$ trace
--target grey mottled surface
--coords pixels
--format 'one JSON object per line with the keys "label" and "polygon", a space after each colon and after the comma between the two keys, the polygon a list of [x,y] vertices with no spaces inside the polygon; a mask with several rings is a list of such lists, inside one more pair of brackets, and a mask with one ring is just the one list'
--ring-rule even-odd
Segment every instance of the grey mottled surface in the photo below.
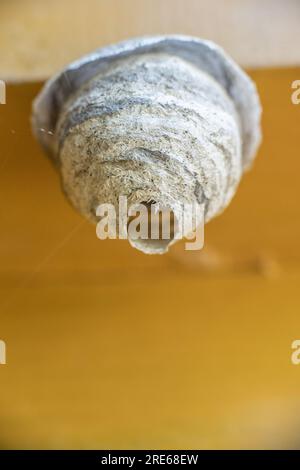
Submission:
{"label": "grey mottled surface", "polygon": [[251,81],[217,46],[205,41],[183,37],[153,37],[133,40],[101,50],[78,61],[49,82],[34,104],[33,127],[38,138],[60,168],[64,190],[75,207],[91,221],[96,221],[96,209],[99,204],[109,202],[117,206],[119,194],[127,196],[130,203],[156,201],[162,207],[170,207],[176,215],[181,203],[203,203],[205,207],[205,221],[210,220],[227,206],[235,192],[243,171],[250,166],[260,139],[260,107],[255,87]]}

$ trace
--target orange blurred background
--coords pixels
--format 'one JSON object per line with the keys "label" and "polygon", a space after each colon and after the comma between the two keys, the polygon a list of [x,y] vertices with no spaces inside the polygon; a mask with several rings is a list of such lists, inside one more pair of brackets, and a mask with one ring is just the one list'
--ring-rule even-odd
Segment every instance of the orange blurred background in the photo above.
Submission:
{"label": "orange blurred background", "polygon": [[[275,68],[265,67],[248,69],[258,87],[263,106],[263,143],[253,169],[245,176],[231,205],[224,213],[205,227],[205,250],[199,252],[186,252],[182,243],[176,244],[166,256],[148,256],[133,250],[126,241],[99,241],[94,228],[75,213],[62,194],[58,176],[32,136],[30,126],[31,103],[42,84],[33,80],[7,85],[7,105],[0,105],[0,336],[7,344],[7,365],[0,365],[0,448],[197,449],[246,448],[299,448],[300,406],[299,396],[300,367],[291,363],[291,343],[300,337],[300,307],[299,134],[300,107],[291,103],[291,82],[300,78],[300,67]],[[153,23],[161,16],[151,8],[150,13]],[[164,22],[156,27],[164,32]],[[167,20],[172,24],[172,10]]]}

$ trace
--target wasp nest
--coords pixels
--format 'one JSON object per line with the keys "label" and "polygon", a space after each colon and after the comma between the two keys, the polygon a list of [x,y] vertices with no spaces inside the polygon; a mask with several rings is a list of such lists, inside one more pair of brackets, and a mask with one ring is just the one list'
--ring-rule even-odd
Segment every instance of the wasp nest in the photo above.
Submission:
{"label": "wasp nest", "polygon": [[[34,132],[59,169],[65,193],[75,208],[92,222],[97,222],[96,210],[101,203],[111,203],[118,208],[119,196],[126,196],[129,204],[156,202],[158,206],[170,208],[176,217],[183,204],[203,204],[205,222],[222,212],[235,193],[242,174],[251,164],[260,140],[260,106],[255,86],[246,74],[219,48],[211,42],[182,36],[167,36],[135,39],[97,51],[72,64],[48,82],[34,103],[33,124]],[[167,251],[171,239],[157,250],[157,246],[151,250],[151,242],[135,244],[137,248],[150,253]]]}

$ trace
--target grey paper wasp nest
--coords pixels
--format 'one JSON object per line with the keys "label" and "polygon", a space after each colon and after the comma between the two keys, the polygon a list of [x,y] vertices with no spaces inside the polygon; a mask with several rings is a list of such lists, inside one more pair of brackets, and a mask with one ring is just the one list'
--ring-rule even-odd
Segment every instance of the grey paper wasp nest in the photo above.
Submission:
{"label": "grey paper wasp nest", "polygon": [[[205,222],[222,212],[235,193],[242,174],[251,164],[260,141],[260,105],[255,86],[248,76],[216,45],[204,40],[182,36],[164,36],[134,39],[96,51],[72,64],[49,81],[35,101],[33,109],[33,128],[36,136],[59,169],[64,191],[75,208],[92,222],[97,222],[96,210],[99,204],[111,203],[118,207],[119,196],[127,196],[129,204],[154,202],[173,211],[175,218],[182,203],[196,203],[204,205]],[[134,245],[145,252],[166,252],[171,240],[152,250],[150,241]]]}

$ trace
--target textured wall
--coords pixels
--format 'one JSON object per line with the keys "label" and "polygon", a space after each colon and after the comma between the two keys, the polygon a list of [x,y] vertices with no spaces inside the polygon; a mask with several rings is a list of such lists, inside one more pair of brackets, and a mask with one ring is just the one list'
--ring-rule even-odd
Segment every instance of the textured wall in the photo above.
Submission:
{"label": "textured wall", "polygon": [[184,251],[180,242],[165,256],[146,256],[131,248],[127,241],[97,239],[94,227],[86,222],[70,207],[60,189],[57,175],[31,135],[28,118],[32,101],[40,85],[12,85],[8,87],[8,104],[0,108],[1,173],[0,198],[1,229],[0,234],[0,337],[7,343],[7,365],[0,367],[1,400],[0,407],[0,447],[85,448],[158,448],[299,447],[300,405],[299,401],[300,367],[291,364],[291,342],[300,335],[300,299],[299,134],[299,106],[292,106],[290,99],[290,82],[300,74],[298,69],[256,71],[252,75],[258,85],[264,109],[263,119],[264,141],[253,169],[244,179],[237,195],[225,213],[206,226],[204,250],[200,253]]}
{"label": "textured wall", "polygon": [[86,52],[105,44],[137,35],[171,33],[181,33],[200,36],[214,40],[228,50],[238,62],[245,66],[294,65],[300,63],[300,54],[298,45],[300,41],[300,2],[296,0],[149,0],[2,0],[0,6],[0,77],[16,79],[45,78],[68,62]]}

